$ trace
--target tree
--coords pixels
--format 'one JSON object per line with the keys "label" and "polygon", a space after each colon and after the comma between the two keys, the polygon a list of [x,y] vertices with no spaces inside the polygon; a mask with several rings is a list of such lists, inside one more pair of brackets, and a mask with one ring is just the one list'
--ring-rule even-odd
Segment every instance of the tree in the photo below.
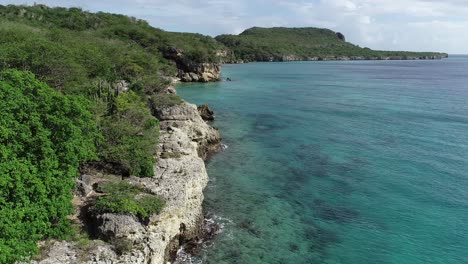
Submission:
{"label": "tree", "polygon": [[37,80],[32,73],[15,70],[7,70],[0,73],[0,108],[2,112],[0,118],[0,263],[10,263],[37,252],[36,242],[43,237],[63,237],[71,232],[70,223],[66,216],[72,212],[71,193],[80,162],[95,159],[95,140],[99,138],[93,116],[87,109],[87,100],[81,97],[66,96]]}
{"label": "tree", "polygon": [[156,153],[159,133],[159,123],[157,119],[152,116],[150,110],[136,93],[129,91],[118,95],[115,99],[113,108],[108,116],[104,117],[100,123],[101,129],[105,139],[99,146],[99,155],[106,161],[113,164],[115,168],[120,167],[124,175],[132,175],[144,177],[149,177],[154,175],[154,170],[153,168],[155,161],[154,157]]}

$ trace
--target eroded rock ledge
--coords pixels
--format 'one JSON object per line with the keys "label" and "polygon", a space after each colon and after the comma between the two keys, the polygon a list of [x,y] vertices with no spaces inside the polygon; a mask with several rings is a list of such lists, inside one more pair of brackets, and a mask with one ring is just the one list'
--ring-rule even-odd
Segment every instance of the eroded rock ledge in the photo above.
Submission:
{"label": "eroded rock ledge", "polygon": [[171,47],[164,51],[163,52],[164,57],[171,60],[175,62],[178,70],[177,77],[183,82],[211,82],[220,80],[221,68],[221,64],[217,63],[206,63],[208,62],[201,63],[195,62],[191,60],[186,57],[183,50],[173,47]]}
{"label": "eroded rock ledge", "polygon": [[210,152],[219,148],[221,138],[217,130],[208,125],[200,116],[195,105],[184,103],[164,109],[153,109],[161,122],[160,144],[158,154],[158,161],[155,167],[156,175],[151,178],[140,178],[134,177],[127,179],[130,183],[138,184],[146,188],[148,192],[155,194],[165,199],[166,205],[161,213],[150,217],[149,222],[144,224],[131,215],[104,214],[95,216],[93,223],[98,237],[105,240],[124,239],[132,245],[130,252],[119,252],[115,245],[103,243],[95,243],[91,246],[84,248],[79,246],[77,242],[54,241],[49,244],[47,251],[43,255],[43,259],[31,263],[51,264],[78,263],[122,263],[161,264],[167,262],[183,242],[198,236],[203,218],[202,209],[203,191],[208,181],[208,177],[203,159],[207,157]]}

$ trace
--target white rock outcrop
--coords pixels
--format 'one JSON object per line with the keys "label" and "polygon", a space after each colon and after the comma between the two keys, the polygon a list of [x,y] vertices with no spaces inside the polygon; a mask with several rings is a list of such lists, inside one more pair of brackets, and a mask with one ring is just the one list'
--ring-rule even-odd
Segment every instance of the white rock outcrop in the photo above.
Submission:
{"label": "white rock outcrop", "polygon": [[202,209],[203,191],[208,181],[208,177],[203,159],[207,156],[209,151],[213,150],[219,146],[220,138],[218,131],[207,124],[200,116],[195,105],[190,104],[184,103],[165,109],[157,110],[157,117],[161,120],[160,144],[158,154],[158,161],[155,167],[156,176],[149,178],[143,178],[131,177],[128,181],[142,185],[149,192],[161,197],[166,201],[166,205],[160,214],[152,216],[146,225],[139,222],[132,216],[125,215],[105,214],[98,216],[96,229],[104,236],[112,238],[123,238],[133,243],[131,251],[119,255],[113,246],[105,244],[97,244],[93,247],[84,249],[70,242],[54,242],[48,248],[43,260],[31,262],[39,264],[90,263],[141,263],[162,264],[167,262],[170,254],[179,248],[180,242],[197,236],[199,232],[203,218]]}

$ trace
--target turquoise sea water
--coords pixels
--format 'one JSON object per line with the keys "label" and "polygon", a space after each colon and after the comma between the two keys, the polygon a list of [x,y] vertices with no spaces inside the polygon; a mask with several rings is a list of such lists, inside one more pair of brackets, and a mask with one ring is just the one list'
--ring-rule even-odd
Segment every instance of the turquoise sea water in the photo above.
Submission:
{"label": "turquoise sea water", "polygon": [[224,230],[213,242],[208,244],[199,259],[206,263],[262,263],[425,264],[429,263],[452,264],[468,264],[468,57],[455,56],[442,61],[364,61],[342,62],[253,63],[242,65],[224,65],[223,78],[229,77],[234,81],[209,84],[178,85],[178,94],[195,104],[209,103],[217,115],[214,124],[221,132],[228,150],[216,155],[208,162],[209,184],[205,192],[205,211],[224,224]]}

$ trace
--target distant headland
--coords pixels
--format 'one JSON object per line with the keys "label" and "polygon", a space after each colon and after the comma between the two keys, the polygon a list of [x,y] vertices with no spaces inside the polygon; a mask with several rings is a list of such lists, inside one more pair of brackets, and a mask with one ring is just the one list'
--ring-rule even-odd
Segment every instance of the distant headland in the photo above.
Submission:
{"label": "distant headland", "polygon": [[284,27],[266,28],[254,27],[244,31],[238,35],[221,35],[214,38],[232,51],[230,61],[235,62],[266,61],[305,61],[328,60],[407,60],[430,59],[439,59],[448,57],[447,53],[430,52],[388,51],[373,50],[368,48],[363,48],[348,42],[342,33],[333,31],[328,29],[309,27],[299,28],[288,28]]}

